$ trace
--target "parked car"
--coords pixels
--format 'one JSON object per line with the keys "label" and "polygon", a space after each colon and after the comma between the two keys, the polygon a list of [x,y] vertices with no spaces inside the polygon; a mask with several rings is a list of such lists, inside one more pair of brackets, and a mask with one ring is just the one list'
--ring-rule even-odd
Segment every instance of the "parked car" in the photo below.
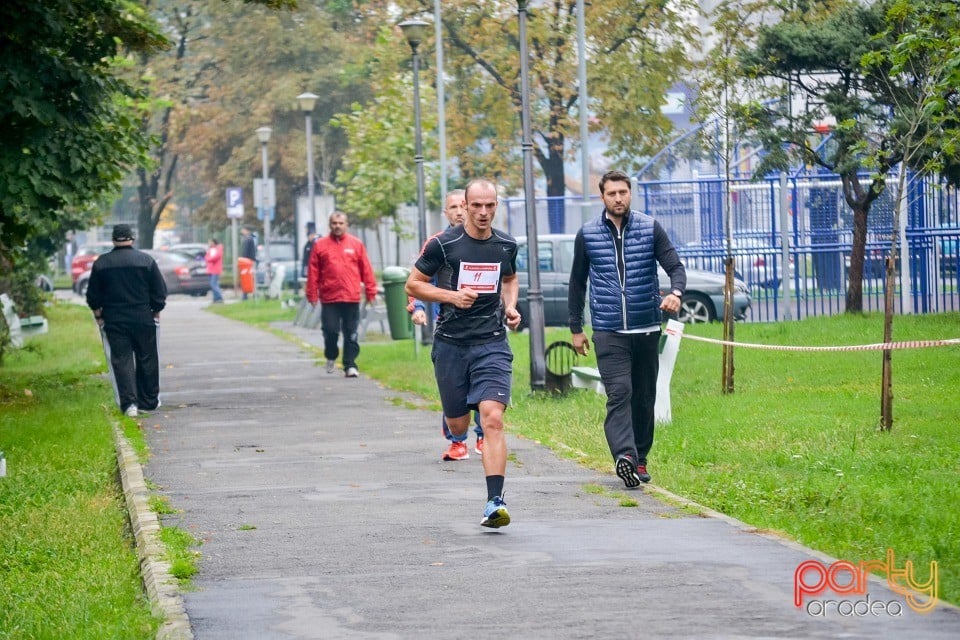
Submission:
{"label": "parked car", "polygon": [[[207,273],[205,264],[199,263],[190,255],[176,252],[155,250],[142,250],[156,260],[166,285],[168,294],[188,294],[194,296],[205,296],[210,288],[209,277]],[[85,297],[90,275],[89,269],[79,277],[74,290],[80,295]]]}
{"label": "parked car", "polygon": [[[732,242],[735,275],[752,287],[767,288],[778,288],[784,272],[781,247],[771,243],[770,231],[739,230]],[[724,262],[726,254],[726,244],[722,238],[708,241],[692,243],[677,248],[686,267],[722,274],[724,270]],[[794,266],[792,256],[789,261],[788,272],[790,279],[794,274]]]}
{"label": "parked car", "polygon": [[[547,234],[539,236],[538,251],[541,287],[543,293],[545,326],[567,326],[569,277],[573,259],[575,234]],[[721,274],[687,268],[687,287],[682,299],[679,320],[688,323],[698,323],[714,321],[723,314],[724,278]],[[527,248],[526,237],[519,237],[518,267],[520,283],[518,309],[524,318],[528,317],[529,304],[527,298],[528,283]],[[739,320],[744,319],[751,302],[747,286],[742,280],[735,280],[734,317]],[[670,278],[662,269],[658,269],[660,291],[663,296],[670,290]]]}
{"label": "parked car", "polygon": [[283,282],[285,287],[294,288],[297,282],[299,267],[296,260],[296,254],[293,242],[286,240],[272,240],[270,244],[270,263],[271,271],[268,278],[265,251],[263,244],[257,246],[257,282],[259,286],[267,286],[275,273],[278,267],[282,265],[284,269],[284,275]]}
{"label": "parked car", "polygon": [[97,257],[112,250],[114,245],[110,242],[101,242],[85,245],[80,247],[71,262],[71,275],[74,291],[79,293],[77,286],[78,281],[82,274],[88,273]]}
{"label": "parked car", "polygon": [[199,261],[204,261],[208,245],[207,243],[178,243],[165,248],[164,250],[174,252],[187,254]]}

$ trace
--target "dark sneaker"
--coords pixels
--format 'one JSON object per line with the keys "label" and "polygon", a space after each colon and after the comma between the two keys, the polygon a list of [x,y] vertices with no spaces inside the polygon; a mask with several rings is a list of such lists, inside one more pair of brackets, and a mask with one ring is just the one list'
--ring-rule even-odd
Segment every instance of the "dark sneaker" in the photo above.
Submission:
{"label": "dark sneaker", "polygon": [[645,483],[649,483],[651,480],[651,475],[647,472],[646,465],[638,465],[637,469],[637,473],[641,482]]}
{"label": "dark sneaker", "polygon": [[630,456],[619,456],[616,461],[616,474],[624,483],[627,488],[635,488],[639,486],[641,481],[637,468],[633,460]]}
{"label": "dark sneaker", "polygon": [[498,528],[506,526],[510,523],[510,516],[506,508],[505,503],[501,497],[497,496],[487,503],[481,525],[485,527],[494,528]]}

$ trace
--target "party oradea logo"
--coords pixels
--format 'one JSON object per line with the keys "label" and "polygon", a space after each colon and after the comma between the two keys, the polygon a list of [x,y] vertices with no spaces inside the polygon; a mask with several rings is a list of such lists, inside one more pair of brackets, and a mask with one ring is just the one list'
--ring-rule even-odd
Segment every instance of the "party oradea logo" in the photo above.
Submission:
{"label": "party oradea logo", "polygon": [[[872,599],[867,591],[870,573],[875,571],[884,576],[890,589],[904,598],[910,609],[922,614],[929,613],[936,606],[939,582],[937,561],[931,561],[927,581],[917,580],[912,561],[906,561],[902,569],[897,567],[893,549],[887,549],[886,560],[866,560],[856,563],[846,560],[839,560],[828,565],[816,560],[807,560],[799,564],[794,575],[794,603],[797,608],[804,608],[809,615],[824,617],[833,612],[845,617],[858,617],[903,616],[904,604],[900,599],[884,600]],[[826,597],[830,591],[841,599],[830,599]]]}

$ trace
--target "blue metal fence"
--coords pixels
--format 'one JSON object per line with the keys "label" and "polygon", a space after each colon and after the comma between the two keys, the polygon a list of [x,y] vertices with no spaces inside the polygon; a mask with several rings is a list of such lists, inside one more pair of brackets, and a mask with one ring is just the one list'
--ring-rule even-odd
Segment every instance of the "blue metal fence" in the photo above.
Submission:
{"label": "blue metal fence", "polygon": [[[736,179],[730,181],[732,254],[738,275],[749,285],[753,301],[747,321],[767,322],[844,312],[852,238],[852,210],[846,205],[838,175],[801,175],[782,179],[776,177],[760,181]],[[930,313],[960,310],[958,271],[960,236],[960,194],[955,190],[924,179],[909,180],[905,232],[907,251],[901,245],[898,252],[910,256],[904,271],[902,260],[898,260],[897,309],[900,313]],[[632,207],[654,215],[673,240],[688,267],[721,272],[727,251],[724,215],[725,181],[717,177],[701,177],[695,180],[642,182],[635,184]],[[892,242],[895,200],[890,187],[870,207],[864,269],[863,302],[864,311],[882,311],[885,285],[884,267]],[[585,207],[582,198],[538,198],[536,204],[538,233],[575,233],[584,221],[598,215],[603,205],[596,196]],[[506,198],[507,231],[514,235],[526,235],[524,199]],[[784,241],[789,249],[784,260]]]}

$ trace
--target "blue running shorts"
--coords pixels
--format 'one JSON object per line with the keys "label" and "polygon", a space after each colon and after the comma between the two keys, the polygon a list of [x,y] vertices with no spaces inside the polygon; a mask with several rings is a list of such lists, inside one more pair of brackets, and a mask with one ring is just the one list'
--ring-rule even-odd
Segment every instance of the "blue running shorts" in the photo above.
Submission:
{"label": "blue running shorts", "polygon": [[506,339],[477,345],[456,345],[440,340],[435,340],[431,355],[444,415],[453,419],[467,414],[472,410],[477,410],[481,401],[497,401],[508,407],[510,401],[513,354]]}

